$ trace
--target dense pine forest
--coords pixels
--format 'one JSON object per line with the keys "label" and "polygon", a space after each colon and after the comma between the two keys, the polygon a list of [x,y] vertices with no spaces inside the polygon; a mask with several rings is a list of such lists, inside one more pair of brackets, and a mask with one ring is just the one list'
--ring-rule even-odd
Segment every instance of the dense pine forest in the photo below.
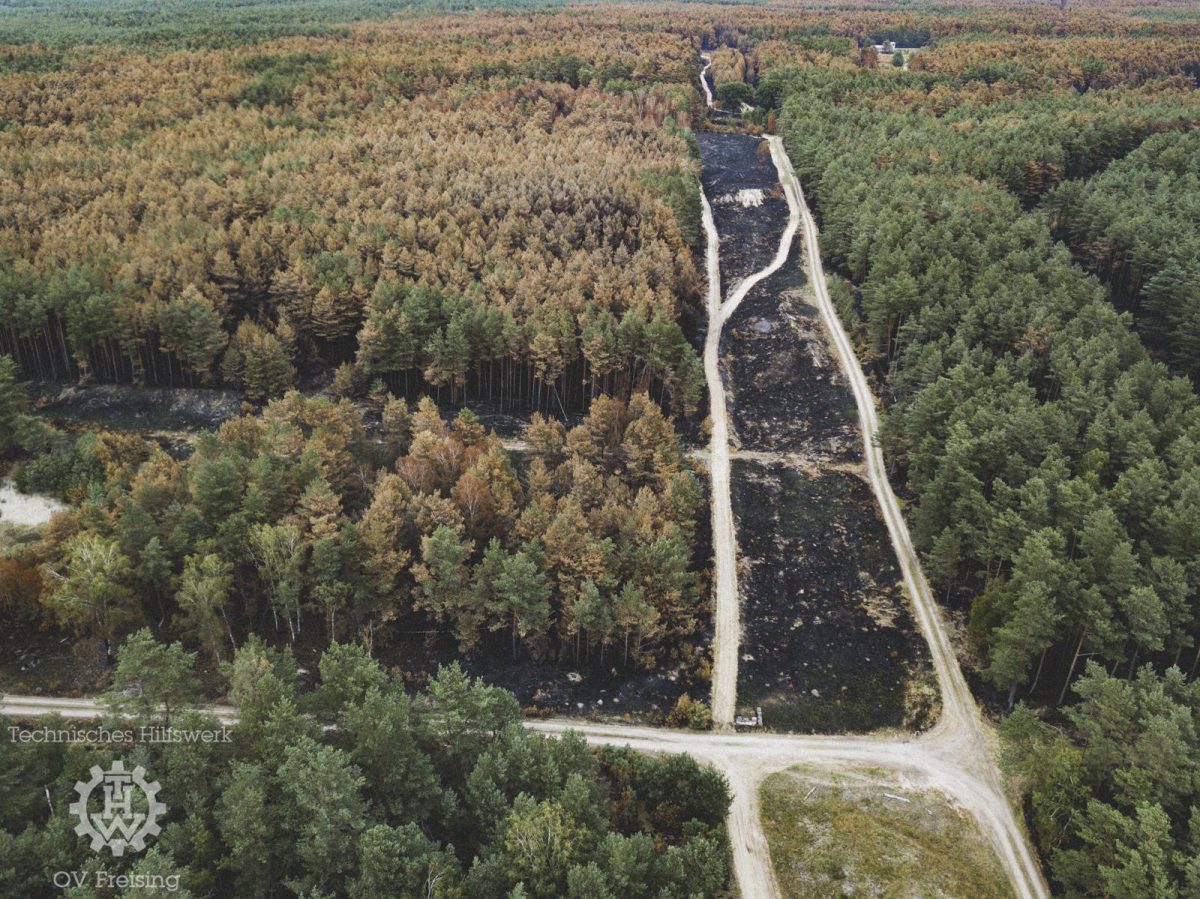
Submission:
{"label": "dense pine forest", "polygon": [[5,616],[15,622],[51,617],[57,624],[112,650],[123,636],[143,623],[171,624],[219,663],[251,633],[270,633],[293,644],[315,630],[320,644],[354,638],[373,650],[386,650],[397,632],[433,625],[453,634],[460,651],[470,656],[494,632],[515,658],[521,652],[578,665],[588,659],[652,668],[670,663],[696,664],[707,610],[691,550],[705,495],[660,408],[641,393],[629,405],[601,396],[582,424],[570,430],[536,415],[524,433],[528,449],[519,463],[465,410],[448,427],[428,397],[414,408],[391,396],[365,426],[364,414],[346,400],[308,399],[293,391],[258,414],[243,416],[202,437],[187,461],[179,462],[134,434],[85,432],[66,448],[28,463],[19,474],[20,485],[77,502],[75,510],[57,517],[42,541],[20,546],[5,558]]}
{"label": "dense pine forest", "polygon": [[1108,285],[1116,308],[1132,311],[1137,329],[1155,356],[1166,361],[1173,371],[1200,380],[1200,273],[1196,268],[1200,253],[1196,235],[1200,205],[1200,144],[1194,131],[1157,134],[1089,180],[1063,182],[1045,200],[1054,234],[1068,245],[1079,261]]}
{"label": "dense pine forest", "polygon": [[[98,0],[69,10],[22,2],[0,33],[0,454],[18,485],[71,504],[35,535],[0,542],[0,614],[16,627],[60,633],[92,646],[119,687],[151,663],[230,694],[243,711],[241,755],[152,760],[197,795],[198,808],[141,865],[189,868],[194,895],[631,896],[720,895],[726,884],[725,785],[689,763],[557,743],[520,731],[516,700],[453,669],[407,671],[405,633],[438,632],[465,663],[486,657],[645,674],[686,670],[699,696],[708,680],[710,607],[701,474],[680,434],[698,430],[704,388],[695,327],[703,288],[696,130],[705,127],[699,53],[707,52],[720,106],[745,112],[737,128],[780,133],[815,214],[838,308],[883,403],[885,453],[929,578],[948,611],[972,685],[1000,722],[1006,766],[1054,890],[1068,896],[1183,897],[1200,892],[1200,251],[1197,237],[1200,14],[1192,5],[978,3],[897,9],[861,4],[506,6],[441,18],[454,3],[189,3],[147,19],[137,0]],[[130,431],[52,428],[24,382],[227,388],[249,401],[240,415],[176,453]],[[20,832],[43,798],[3,780],[0,883],[22,884],[43,855],[68,852],[60,821]],[[335,837],[316,833],[286,777],[320,775],[344,816]],[[83,753],[0,746],[16,771],[44,771],[68,786],[91,764]],[[506,447],[464,403],[516,411],[527,420],[519,444]],[[253,838],[217,822],[272,805],[279,810]],[[668,721],[705,728],[707,710],[684,695]],[[522,829],[553,831],[538,859],[520,853]],[[254,893],[252,869],[288,891]],[[320,678],[298,674],[291,653],[320,667]],[[349,643],[387,661],[395,681]],[[143,627],[182,645],[156,646]]]}
{"label": "dense pine forest", "polygon": [[[917,500],[912,519],[932,576],[953,597],[963,589],[977,594],[972,611],[973,626],[994,648],[990,676],[1001,686],[1032,681],[1041,652],[1059,642],[1101,652],[1118,666],[1136,666],[1138,655],[1193,647],[1196,624],[1187,599],[1197,588],[1193,528],[1197,408],[1192,385],[1154,363],[1102,288],[1053,243],[1045,217],[1026,211],[1053,182],[1094,172],[1157,132],[1188,127],[1199,112],[1191,86],[1164,78],[1151,92],[1039,92],[1027,100],[985,95],[969,103],[977,84],[919,73],[845,77],[805,71],[793,77],[780,117],[793,157],[821,212],[825,254],[843,270],[854,290],[846,309],[860,309],[862,340],[886,379],[889,396],[888,449]],[[918,91],[926,98],[915,111],[909,95]]]}
{"label": "dense pine forest", "polygon": [[[727,875],[724,817],[730,798],[723,777],[686,756],[651,757],[620,749],[590,750],[581,737],[550,738],[522,728],[520,709],[510,693],[467,679],[458,668],[444,669],[416,696],[399,687],[362,649],[338,643],[321,656],[318,682],[304,692],[292,654],[252,641],[241,647],[225,670],[240,717],[227,742],[141,743],[130,751],[129,741],[44,743],[0,741],[6,777],[0,785],[0,892],[5,896],[57,896],[47,872],[76,869],[89,885],[67,891],[77,897],[113,896],[112,890],[92,887],[103,875],[141,877],[147,892],[187,897],[307,895],[441,899],[470,896],[591,899],[622,896],[688,897],[721,895]],[[46,797],[62,798],[97,763],[108,765],[114,754],[155,773],[164,793],[180,804],[151,849],[133,859],[94,853],[73,833],[68,815],[45,816]],[[122,734],[153,726],[222,733],[217,719],[179,707],[196,698],[192,653],[157,643],[143,630],[124,643],[116,669],[109,716],[88,726]],[[138,700],[121,691],[139,684]],[[66,730],[71,726],[61,719],[46,726]]]}
{"label": "dense pine forest", "polygon": [[35,59],[58,51],[12,50],[0,86],[5,180],[0,204],[0,350],[16,358],[26,378],[104,381],[173,386],[232,385],[259,402],[345,362],[364,378],[407,391],[579,410],[595,393],[650,388],[676,411],[692,412],[697,404],[702,375],[677,319],[697,298],[697,275],[687,247],[699,234],[696,164],[687,137],[697,102],[688,83],[695,51],[683,39],[637,31],[615,50],[604,33],[563,18],[540,20],[536,34],[508,19],[471,18],[442,31],[418,23],[374,24],[349,36],[290,40],[223,51],[183,51],[147,56],[131,48],[96,49],[42,72]]}

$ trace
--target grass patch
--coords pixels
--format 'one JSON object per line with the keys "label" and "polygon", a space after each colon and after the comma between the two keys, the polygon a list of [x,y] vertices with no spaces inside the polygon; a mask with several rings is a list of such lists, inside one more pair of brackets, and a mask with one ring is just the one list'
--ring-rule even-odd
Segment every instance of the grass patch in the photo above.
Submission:
{"label": "grass patch", "polygon": [[1013,895],[1002,867],[968,816],[937,792],[912,790],[862,773],[829,778],[815,772],[792,770],[768,776],[760,790],[763,823],[782,894],[796,899],[843,896],[888,897],[892,899],[926,899],[958,897],[973,899],[1008,899]]}

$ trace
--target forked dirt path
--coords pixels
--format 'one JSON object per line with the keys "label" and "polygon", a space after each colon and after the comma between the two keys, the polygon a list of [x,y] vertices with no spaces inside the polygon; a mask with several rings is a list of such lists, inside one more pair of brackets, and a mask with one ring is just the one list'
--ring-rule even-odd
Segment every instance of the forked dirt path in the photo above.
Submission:
{"label": "forked dirt path", "polygon": [[[766,137],[790,213],[776,256],[768,266],[740,282],[722,303],[719,279],[719,242],[707,197],[702,194],[707,251],[709,325],[705,346],[705,371],[709,389],[712,436],[708,456],[712,492],[715,589],[712,711],[717,730],[729,730],[735,710],[740,624],[736,569],[736,544],[729,489],[730,460],[727,413],[718,362],[721,328],[752,288],[786,263],[793,237],[802,225],[809,279],[816,304],[855,397],[863,439],[866,474],[883,514],[917,623],[928,644],[942,696],[942,713],[936,726],[919,738],[894,740],[878,738],[746,737],[760,742],[765,754],[756,765],[724,764],[736,792],[730,823],[736,870],[745,896],[778,895],[758,816],[744,813],[757,807],[757,783],[770,770],[800,761],[860,762],[887,768],[907,767],[953,797],[975,817],[1005,865],[1016,892],[1023,899],[1048,895],[1041,871],[1003,790],[1002,778],[994,760],[994,741],[963,677],[890,482],[878,442],[878,417],[875,399],[830,298],[819,251],[818,231],[780,137]],[[706,76],[712,64],[706,54],[700,82],[709,107],[713,97]],[[753,796],[737,796],[742,789]]]}
{"label": "forked dirt path", "polygon": [[741,637],[735,536],[730,489],[730,448],[727,404],[719,363],[720,340],[724,324],[754,287],[780,269],[787,261],[800,221],[798,213],[789,200],[789,217],[774,257],[768,265],[738,282],[723,300],[719,272],[720,242],[709,201],[701,187],[702,219],[707,242],[706,265],[708,280],[707,303],[708,322],[703,361],[710,402],[710,442],[708,456],[712,509],[715,597],[712,693],[711,704],[714,726],[719,731],[729,731],[734,725],[739,644]]}

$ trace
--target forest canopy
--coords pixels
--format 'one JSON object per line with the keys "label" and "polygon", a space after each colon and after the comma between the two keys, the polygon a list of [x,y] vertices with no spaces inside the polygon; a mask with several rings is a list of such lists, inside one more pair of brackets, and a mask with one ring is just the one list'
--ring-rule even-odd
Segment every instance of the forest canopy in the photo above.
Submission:
{"label": "forest canopy", "polygon": [[[301,674],[291,654],[251,640],[224,669],[239,718],[225,742],[0,742],[0,759],[7,774],[0,784],[0,891],[6,896],[54,897],[53,871],[86,871],[92,884],[100,872],[179,878],[174,895],[266,897],[285,895],[459,899],[473,897],[689,899],[722,895],[728,875],[725,821],[730,792],[723,776],[685,755],[650,757],[619,748],[591,749],[580,735],[546,736],[522,728],[520,708],[511,694],[470,679],[457,667],[442,669],[423,692],[409,694],[357,646],[334,644],[321,656],[318,682],[301,692]],[[140,631],[122,647],[104,720],[89,725],[134,735],[151,726],[220,733],[216,717],[187,708],[195,700],[193,655]],[[161,833],[145,853],[95,853],[74,833],[67,805],[92,765],[109,766],[115,755],[131,770],[139,764],[160,784]],[[38,724],[65,731],[68,721],[50,716]],[[101,896],[89,885],[71,895]],[[139,699],[131,703],[127,687],[137,683]]]}
{"label": "forest canopy", "polygon": [[1078,259],[1108,285],[1113,303],[1120,309],[1131,311],[1140,334],[1155,352],[1177,372],[1200,381],[1200,176],[1200,133],[1192,132],[1157,134],[1089,180],[1063,183],[1044,202],[1055,235],[1066,242]]}
{"label": "forest canopy", "polygon": [[[529,12],[523,3],[446,18],[447,5],[384,2],[196,3],[188,8],[113,0],[66,6],[24,0],[0,30],[0,321],[0,455],[20,458],[17,482],[73,504],[3,557],[4,615],[32,629],[53,625],[114,654],[118,684],[129,653],[227,673],[247,747],[148,864],[185,865],[208,895],[259,866],[296,893],[405,894],[440,876],[446,896],[715,895],[725,884],[724,783],[688,763],[590,751],[521,732],[513,699],[451,670],[383,674],[362,653],[395,650],[408,632],[439,634],[468,666],[485,655],[649,675],[668,670],[707,680],[708,594],[700,478],[673,424],[700,410],[703,377],[688,330],[699,308],[699,52],[711,53],[714,87],[728,109],[751,107],[737,127],[779,132],[817,217],[833,295],[884,402],[882,444],[930,581],[978,658],[972,684],[998,716],[1031,831],[1058,889],[1079,896],[1186,896],[1199,890],[1200,442],[1196,126],[1200,121],[1200,25],[1191,6],[1118,2],[913,4],[607,5]],[[32,412],[24,380],[234,388],[255,405],[176,456],[127,431],[50,434]],[[287,776],[325,775],[350,826],[326,841],[341,850],[330,867]],[[64,838],[51,817],[35,830],[0,830],[20,884]],[[507,448],[473,413],[444,410],[483,400],[529,419]],[[16,760],[70,784],[86,760],[34,754]],[[298,691],[291,653],[326,649],[314,692]],[[264,831],[221,830],[221,813],[279,807]],[[524,832],[551,833],[545,857],[520,856]],[[13,814],[42,814],[42,796],[11,790]],[[154,650],[144,625],[181,637],[181,645]],[[395,730],[403,760],[381,757]],[[207,769],[184,759],[168,778]],[[396,764],[412,783],[382,776]]]}
{"label": "forest canopy", "polygon": [[[0,351],[15,357],[26,378],[168,385],[231,385],[260,402],[348,361],[395,389],[480,397],[527,406],[585,407],[592,394],[650,387],[676,413],[696,410],[701,380],[698,361],[682,334],[678,318],[698,300],[698,280],[689,246],[699,236],[697,164],[687,138],[697,104],[690,82],[693,49],[681,36],[632,31],[620,45],[564,15],[539,19],[535,33],[512,19],[465,18],[437,30],[415,21],[378,24],[337,37],[288,39],[244,48],[176,51],[153,57],[129,48],[82,51],[47,71],[33,64],[0,76],[0,167],[11,174],[0,188]],[[57,51],[27,49],[23,58]]]}

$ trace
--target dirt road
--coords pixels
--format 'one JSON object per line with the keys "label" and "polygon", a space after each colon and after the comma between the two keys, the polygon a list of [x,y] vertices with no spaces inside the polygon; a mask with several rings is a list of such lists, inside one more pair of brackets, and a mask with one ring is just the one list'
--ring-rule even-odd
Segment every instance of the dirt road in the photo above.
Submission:
{"label": "dirt road", "polygon": [[[589,739],[607,742],[621,738],[650,751],[687,751],[726,770],[735,796],[729,824],[736,874],[744,896],[778,896],[778,891],[757,812],[757,788],[764,774],[796,763],[861,764],[908,771],[914,778],[953,797],[976,819],[1005,866],[1017,895],[1025,899],[1047,896],[1046,885],[1023,832],[1003,792],[1002,779],[994,761],[994,741],[965,682],[888,477],[878,442],[878,416],[874,397],[830,299],[819,251],[818,231],[779,136],[767,136],[771,155],[788,203],[789,217],[775,257],[767,267],[739,282],[722,303],[719,279],[719,241],[708,200],[702,193],[703,223],[707,239],[708,317],[704,364],[709,391],[712,428],[708,459],[712,490],[715,585],[715,622],[712,709],[716,728],[728,731],[735,711],[740,622],[736,565],[736,541],[729,490],[730,457],[725,396],[719,368],[720,329],[751,289],[786,263],[794,235],[803,226],[806,259],[814,298],[841,366],[852,387],[861,426],[867,477],[883,514],[918,626],[928,642],[942,696],[943,710],[937,726],[917,739],[781,737],[763,735],[667,736],[656,730],[585,728]],[[700,81],[709,107],[713,97],[706,80],[711,63],[706,54]]]}
{"label": "dirt road", "polygon": [[[22,720],[29,720],[40,716],[54,714],[69,720],[80,720],[95,719],[106,712],[106,708],[101,701],[94,699],[0,694],[0,714],[8,715]],[[213,705],[204,708],[222,723],[234,725],[237,721],[237,709],[231,706]]]}
{"label": "dirt road", "polygon": [[[728,824],[735,872],[742,895],[748,899],[780,897],[759,817],[758,786],[767,774],[801,763],[843,768],[849,765],[882,768],[903,773],[915,787],[939,789],[961,805],[989,836],[1012,878],[1016,894],[1024,899],[1047,896],[1035,867],[1026,867],[1020,852],[1024,847],[1020,832],[1009,829],[1014,826],[1005,801],[992,788],[944,753],[943,741],[935,736],[894,740],[871,736],[834,737],[757,734],[712,734],[566,720],[528,721],[528,728],[554,736],[573,729],[594,744],[627,745],[638,751],[687,753],[722,770],[729,779],[733,797]],[[96,700],[12,695],[0,698],[0,713],[24,719],[55,713],[71,720],[94,719],[104,714],[104,706]],[[236,710],[225,705],[209,707],[223,723],[236,724]]]}
{"label": "dirt road", "polygon": [[723,385],[719,368],[719,349],[722,317],[719,266],[719,241],[709,201],[701,189],[703,225],[707,241],[706,264],[708,279],[707,302],[708,326],[704,348],[703,363],[710,401],[710,423],[709,466],[714,565],[714,622],[713,669],[711,706],[716,730],[732,730],[735,712],[738,650],[740,635],[736,557],[736,543],[731,502],[728,421]]}

